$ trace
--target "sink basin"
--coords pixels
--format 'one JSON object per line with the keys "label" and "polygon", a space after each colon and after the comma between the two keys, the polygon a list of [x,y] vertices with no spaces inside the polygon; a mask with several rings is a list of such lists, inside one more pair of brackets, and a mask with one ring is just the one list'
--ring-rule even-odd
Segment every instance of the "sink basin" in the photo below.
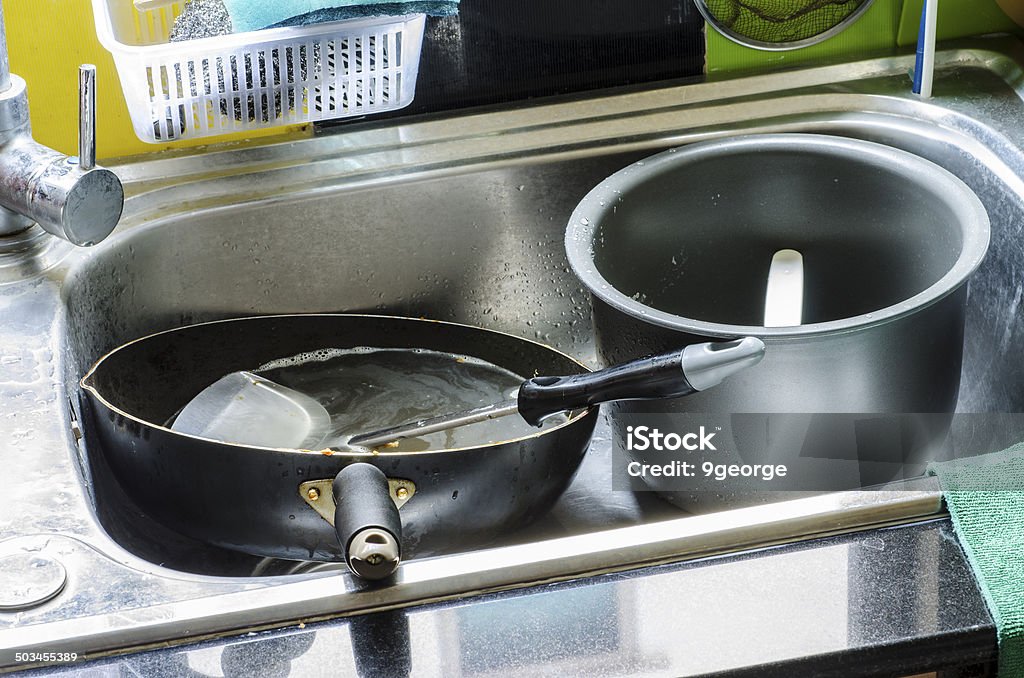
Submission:
{"label": "sink basin", "polygon": [[[364,126],[299,142],[124,163],[116,168],[129,196],[124,219],[113,237],[91,250],[47,249],[32,260],[16,259],[20,279],[0,287],[0,358],[5,398],[16,405],[3,444],[21,472],[12,493],[0,499],[0,549],[47,553],[78,575],[55,600],[20,613],[17,623],[0,612],[0,650],[62,639],[86,652],[138,646],[148,642],[500,589],[920,518],[942,510],[936,489],[925,482],[914,492],[843,493],[689,518],[651,493],[612,492],[613,466],[606,425],[599,427],[582,469],[549,517],[484,549],[407,563],[398,584],[370,591],[337,572],[339,566],[261,559],[188,540],[151,520],[127,500],[81,418],[77,380],[96,359],[121,343],[152,332],[206,320],[271,313],[360,312],[420,316],[478,325],[536,339],[594,363],[588,298],[569,270],[562,246],[565,225],[578,200],[603,178],[636,160],[666,148],[729,134],[791,131],[834,134],[889,144],[930,159],[960,177],[978,193],[992,218],[992,244],[988,258],[971,282],[960,405],[961,412],[1024,411],[1024,328],[1014,322],[1024,287],[1024,183],[1024,132],[1016,123],[1024,113],[1014,42],[993,41],[940,53],[935,100],[923,103],[909,95],[908,56],[758,78],[616,94],[462,117]],[[91,591],[81,586],[82,573],[104,584]],[[77,621],[99,615],[107,620],[98,627]]]}

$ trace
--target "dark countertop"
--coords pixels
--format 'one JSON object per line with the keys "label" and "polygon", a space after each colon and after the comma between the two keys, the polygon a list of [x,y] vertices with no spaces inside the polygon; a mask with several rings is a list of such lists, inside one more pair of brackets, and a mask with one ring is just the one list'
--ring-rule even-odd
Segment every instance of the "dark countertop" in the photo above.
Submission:
{"label": "dark countertop", "polygon": [[997,651],[995,628],[948,518],[776,547],[730,556],[649,568],[515,591],[248,634],[31,672],[51,676],[372,676],[627,675],[662,676],[722,675],[737,676],[899,676],[945,670],[942,677],[992,675]]}

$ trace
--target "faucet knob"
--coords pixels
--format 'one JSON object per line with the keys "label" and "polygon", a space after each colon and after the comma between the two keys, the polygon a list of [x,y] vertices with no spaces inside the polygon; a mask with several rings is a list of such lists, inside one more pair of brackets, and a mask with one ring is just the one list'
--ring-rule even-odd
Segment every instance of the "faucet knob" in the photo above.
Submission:
{"label": "faucet knob", "polygon": [[89,170],[95,168],[96,152],[96,145],[95,128],[96,124],[95,97],[96,67],[92,64],[84,64],[79,67],[79,136],[78,140],[79,152],[79,165],[82,170]]}

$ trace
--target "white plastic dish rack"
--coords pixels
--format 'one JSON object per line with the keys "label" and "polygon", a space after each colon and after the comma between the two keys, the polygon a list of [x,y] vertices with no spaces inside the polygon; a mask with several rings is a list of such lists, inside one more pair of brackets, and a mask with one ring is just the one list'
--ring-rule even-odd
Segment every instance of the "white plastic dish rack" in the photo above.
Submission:
{"label": "white plastic dish rack", "polygon": [[264,30],[179,42],[167,41],[174,21],[186,3],[176,1],[139,3],[150,8],[140,11],[131,0],[92,0],[99,42],[112,53],[135,132],[141,140],[153,143],[372,114],[402,108],[413,101],[426,15],[361,19]]}

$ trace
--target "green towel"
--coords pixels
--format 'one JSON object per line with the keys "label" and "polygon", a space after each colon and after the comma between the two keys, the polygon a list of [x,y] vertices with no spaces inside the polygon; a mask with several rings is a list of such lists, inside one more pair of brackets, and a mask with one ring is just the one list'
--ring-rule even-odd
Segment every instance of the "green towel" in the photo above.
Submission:
{"label": "green towel", "polygon": [[999,678],[1019,678],[1024,675],[1024,442],[1001,452],[929,465],[929,472],[939,478],[955,529],[978,581],[997,628],[999,647]]}

